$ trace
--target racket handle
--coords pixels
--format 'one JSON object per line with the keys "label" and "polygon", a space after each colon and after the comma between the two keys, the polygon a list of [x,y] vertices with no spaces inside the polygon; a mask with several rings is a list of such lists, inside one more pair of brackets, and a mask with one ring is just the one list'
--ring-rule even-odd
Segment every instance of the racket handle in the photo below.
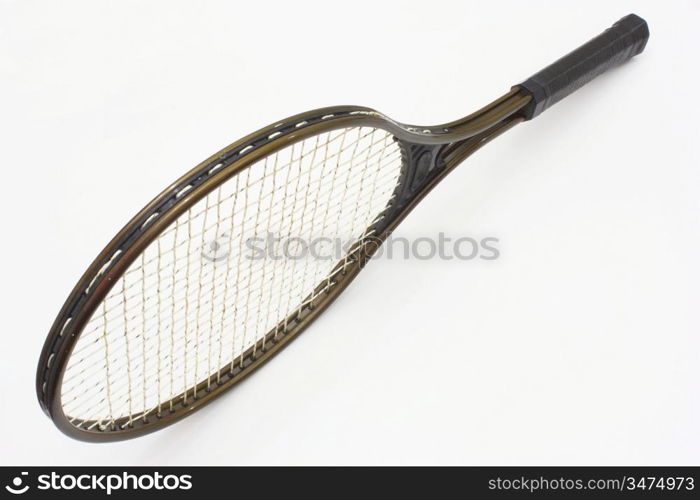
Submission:
{"label": "racket handle", "polygon": [[551,106],[609,69],[626,61],[643,51],[649,37],[647,22],[635,14],[629,14],[599,35],[521,83],[519,87],[530,93],[533,98],[522,110],[526,120],[532,119]]}

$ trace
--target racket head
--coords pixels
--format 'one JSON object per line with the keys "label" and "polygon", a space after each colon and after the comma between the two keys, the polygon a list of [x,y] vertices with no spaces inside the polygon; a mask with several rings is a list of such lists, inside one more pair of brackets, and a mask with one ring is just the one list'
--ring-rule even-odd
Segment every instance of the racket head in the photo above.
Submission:
{"label": "racket head", "polygon": [[[473,137],[477,131],[464,129],[485,113],[492,113],[494,105],[504,109],[477,125],[482,131],[496,126],[526,103],[528,99],[514,99],[514,91],[460,122],[429,128],[402,125],[369,108],[350,106],[324,108],[293,116],[264,128],[230,145],[201,163],[168,187],[148,204],[118,233],[93,262],[73,289],[49,331],[37,367],[36,390],[41,407],[61,431],[70,436],[84,441],[112,441],[130,438],[160,429],[186,416],[219,396],[248,375],[279,351],[307,327],[347,286],[387,235],[413,207],[456,163],[446,160],[449,152],[462,161],[464,150],[475,149],[483,142]],[[172,395],[164,412],[158,402],[158,411],[145,416],[122,415],[105,423],[101,420],[77,418],[66,413],[62,393],[64,377],[74,351],[88,323],[116,284],[145,250],[180,217],[219,187],[267,158],[304,141],[337,131],[360,128],[379,131],[390,138],[400,152],[400,166],[397,171],[392,199],[373,219],[372,237],[357,241],[331,271],[328,280],[322,280],[293,315],[280,318],[276,326],[241,353],[241,366],[228,370],[220,366],[205,379],[195,380],[188,399],[188,387],[183,394]]]}
{"label": "racket head", "polygon": [[215,398],[239,380],[245,377],[304,329],[306,325],[330,303],[359,270],[359,263],[346,266],[329,291],[321,295],[301,310],[288,334],[280,336],[263,349],[259,349],[254,358],[246,361],[244,369],[229,373],[213,387],[201,388],[196,396],[171,411],[166,411],[147,419],[134,419],[122,418],[106,427],[89,422],[77,426],[65,412],[61,395],[63,379],[73,351],[84,329],[124,272],[159,235],[188,210],[218,187],[257,162],[296,143],[336,130],[361,127],[382,130],[397,128],[394,124],[375,111],[367,108],[344,106],[321,109],[297,115],[262,129],[232,144],[203,162],[172,184],[139,212],[113,239],[98,256],[79,281],[58,315],[48,335],[39,361],[37,373],[37,392],[41,406],[63,432],[78,439],[96,441],[123,439],[156,430],[181,418]]}

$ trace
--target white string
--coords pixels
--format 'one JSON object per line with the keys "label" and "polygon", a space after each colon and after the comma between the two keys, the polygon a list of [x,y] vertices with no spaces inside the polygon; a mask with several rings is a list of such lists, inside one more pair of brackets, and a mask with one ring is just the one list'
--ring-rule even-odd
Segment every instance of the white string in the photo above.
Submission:
{"label": "white string", "polygon": [[[220,382],[221,369],[237,370],[246,367],[243,353],[265,349],[266,335],[274,331],[274,338],[289,327],[286,320],[314,299],[321,285],[327,290],[335,280],[333,270],[340,272],[353,261],[347,256],[334,259],[316,259],[308,255],[298,258],[250,258],[251,238],[266,238],[269,232],[282,239],[298,238],[307,242],[320,236],[355,241],[367,237],[367,230],[392,199],[401,169],[401,152],[390,134],[378,129],[356,127],[324,133],[289,146],[241,171],[189,209],[160,234],[129,267],[86,325],[69,359],[61,388],[63,410],[75,425],[102,427],[112,425],[119,419],[126,425],[198,397],[198,385],[209,391],[213,381]],[[206,256],[213,242],[219,242],[223,255]]]}

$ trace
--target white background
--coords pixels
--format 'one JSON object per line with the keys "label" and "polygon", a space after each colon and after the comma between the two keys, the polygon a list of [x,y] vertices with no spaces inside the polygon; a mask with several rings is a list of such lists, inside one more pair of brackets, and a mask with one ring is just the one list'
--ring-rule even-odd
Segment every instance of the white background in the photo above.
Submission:
{"label": "white background", "polygon": [[[700,47],[698,2],[585,1],[575,2],[358,1],[339,2],[25,1],[0,2],[0,128],[3,181],[2,198],[0,379],[3,406],[0,416],[0,464],[698,464],[700,460],[700,150],[697,54]],[[596,80],[530,123],[522,124],[472,157],[415,210],[395,234],[411,238],[436,234],[498,236],[501,258],[493,262],[386,260],[370,264],[331,309],[269,365],[210,406],[166,430],[132,441],[100,445],[75,442],[57,431],[39,409],[34,392],[35,367],[46,332],[75,281],[115,232],[154,195],[198,162],[247,133],[295,113],[331,104],[369,105],[404,123],[435,124],[470,113],[630,12],[643,16],[650,25],[651,39],[643,55]]]}

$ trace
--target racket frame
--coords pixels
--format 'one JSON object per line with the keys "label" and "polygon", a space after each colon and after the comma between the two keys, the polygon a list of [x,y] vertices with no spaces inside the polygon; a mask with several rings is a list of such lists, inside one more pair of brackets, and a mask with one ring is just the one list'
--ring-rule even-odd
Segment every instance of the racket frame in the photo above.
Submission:
{"label": "racket frame", "polygon": [[[133,217],[96,258],[77,283],[54,321],[41,352],[36,375],[36,390],[41,407],[62,432],[78,440],[100,442],[127,439],[158,430],[188,415],[218,397],[258,368],[306,329],[345,289],[384,240],[427,193],[463,160],[490,140],[524,120],[521,111],[532,99],[529,93],[515,86],[511,91],[473,114],[454,122],[428,127],[401,124],[370,108],[354,106],[340,106],[323,108],[296,115],[259,130],[235,142],[204,161],[170,185]],[[123,416],[102,428],[93,421],[84,422],[78,427],[64,414],[61,399],[62,379],[73,349],[82,331],[99,305],[129,266],[168,226],[197,202],[232,177],[262,159],[290,145],[319,134],[348,127],[372,127],[392,133],[402,149],[403,164],[395,203],[386,209],[381,220],[373,227],[376,237],[358,242],[349,252],[349,257],[339,262],[329,286],[321,283],[310,297],[315,297],[279,324],[242,355],[243,368],[231,370],[228,364],[197,384],[196,397],[190,394],[193,388],[167,401],[177,401],[172,412],[166,401],[160,415],[153,413],[147,417]],[[290,327],[285,332],[278,329],[283,324]]]}

